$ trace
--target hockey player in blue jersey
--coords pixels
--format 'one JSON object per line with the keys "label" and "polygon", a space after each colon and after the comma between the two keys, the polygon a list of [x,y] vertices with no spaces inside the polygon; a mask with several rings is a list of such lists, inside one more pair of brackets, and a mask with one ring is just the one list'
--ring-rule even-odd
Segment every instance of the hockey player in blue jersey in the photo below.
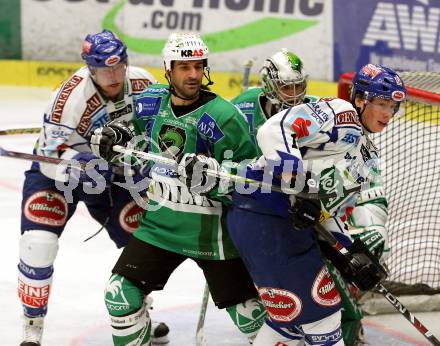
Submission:
{"label": "hockey player in blue jersey", "polygon": [[[21,218],[21,236],[19,244],[19,257],[18,295],[23,306],[24,318],[22,346],[41,346],[44,318],[47,312],[48,302],[52,286],[53,266],[58,250],[58,240],[75,211],[79,201],[84,202],[93,218],[105,228],[117,247],[125,246],[132,233],[136,230],[140,214],[144,211],[136,203],[128,191],[121,187],[114,185],[112,181],[125,178],[116,172],[117,168],[109,165],[106,169],[94,167],[93,171],[100,174],[100,180],[86,172],[61,172],[58,166],[34,162],[31,167],[25,174]],[[35,149],[36,154],[64,159],[73,159],[84,164],[98,158],[91,153],[89,142],[92,131],[105,123],[115,119],[130,119],[133,112],[133,97],[156,80],[150,73],[140,68],[128,65],[127,47],[112,32],[105,30],[97,34],[87,35],[83,43],[82,56],[87,66],[81,68],[70,76],[53,94],[44,115],[43,124]],[[156,335],[167,338],[168,328],[160,323],[161,333]],[[71,195],[64,194],[66,187],[75,183],[76,187],[69,190]],[[87,193],[87,187],[95,192]]]}
{"label": "hockey player in blue jersey", "polygon": [[[368,189],[362,191],[361,197],[367,198],[369,189],[377,188],[380,184],[377,149],[369,137],[369,133],[382,131],[405,99],[406,90],[399,76],[392,69],[370,64],[363,67],[353,79],[353,94],[351,103],[338,99],[323,99],[318,102],[300,105],[284,110],[268,119],[259,129],[256,140],[263,155],[247,169],[247,177],[260,181],[269,174],[276,184],[283,182],[298,188],[314,189],[321,193],[340,192],[336,198],[324,198],[319,202],[277,192],[242,190],[233,194],[233,206],[228,215],[230,233],[256,285],[267,310],[269,318],[258,334],[253,345],[260,346],[282,341],[285,345],[343,345],[340,308],[341,299],[317,245],[313,226],[321,220],[323,226],[348,248],[359,265],[349,273],[345,272],[346,278],[360,289],[371,289],[384,277],[384,273],[368,249],[358,241],[352,242],[345,221],[359,200],[359,193],[343,193],[347,188],[361,184]],[[377,215],[378,210],[383,210],[380,198],[374,206],[369,206],[356,216],[360,227],[367,227],[369,215]],[[348,262],[327,250],[327,254],[343,268]],[[274,330],[279,335],[274,340]]]}

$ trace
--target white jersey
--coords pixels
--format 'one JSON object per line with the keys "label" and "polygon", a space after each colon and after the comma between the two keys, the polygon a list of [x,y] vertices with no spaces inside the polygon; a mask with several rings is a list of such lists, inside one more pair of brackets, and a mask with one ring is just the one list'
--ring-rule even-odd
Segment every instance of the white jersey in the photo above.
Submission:
{"label": "white jersey", "polygon": [[259,159],[259,165],[263,166],[271,162],[280,163],[286,172],[287,162],[292,166],[305,171],[312,172],[311,176],[316,182],[317,192],[326,193],[339,192],[339,197],[321,199],[323,210],[323,216],[330,219],[324,222],[323,226],[334,232],[346,233],[344,221],[355,205],[359,193],[343,193],[344,189],[355,187],[368,182],[377,175],[373,174],[377,169],[378,161],[377,149],[364,132],[356,111],[350,103],[340,99],[322,99],[318,102],[302,104],[283,111],[269,118],[260,128],[257,135],[258,144],[263,154],[263,159]]}
{"label": "white jersey", "polygon": [[[87,66],[79,69],[52,94],[50,103],[44,114],[43,126],[36,147],[36,154],[64,159],[69,159],[79,152],[91,152],[89,142],[91,135],[95,129],[114,119],[131,120],[133,112],[133,97],[139,94],[149,85],[157,82],[152,74],[138,67],[128,66],[124,86],[124,96],[120,101],[114,102],[104,97],[98,90],[94,84]],[[40,171],[46,176],[52,179],[56,179],[57,168],[55,165],[40,163]],[[62,176],[58,175],[56,180],[64,180]]]}

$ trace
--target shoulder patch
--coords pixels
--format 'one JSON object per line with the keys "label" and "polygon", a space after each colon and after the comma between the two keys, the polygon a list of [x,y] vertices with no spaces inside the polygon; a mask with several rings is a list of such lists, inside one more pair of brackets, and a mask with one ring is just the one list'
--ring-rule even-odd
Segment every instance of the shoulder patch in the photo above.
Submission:
{"label": "shoulder patch", "polygon": [[355,111],[350,110],[348,111],[344,111],[336,114],[335,122],[336,126],[354,126],[360,128],[361,128],[361,126],[358,115]]}

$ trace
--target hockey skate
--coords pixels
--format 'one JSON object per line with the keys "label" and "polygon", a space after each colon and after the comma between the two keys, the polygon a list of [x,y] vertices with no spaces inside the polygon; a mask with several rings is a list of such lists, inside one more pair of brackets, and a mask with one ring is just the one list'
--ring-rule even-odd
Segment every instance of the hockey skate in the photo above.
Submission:
{"label": "hockey skate", "polygon": [[44,318],[42,317],[32,318],[24,316],[23,329],[23,340],[19,346],[40,346],[42,337],[43,331]]}

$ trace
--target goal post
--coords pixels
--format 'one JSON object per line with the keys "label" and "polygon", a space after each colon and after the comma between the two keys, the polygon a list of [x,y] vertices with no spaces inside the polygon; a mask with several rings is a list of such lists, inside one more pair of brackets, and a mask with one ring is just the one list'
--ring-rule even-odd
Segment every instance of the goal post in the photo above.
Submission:
{"label": "goal post", "polygon": [[[391,273],[386,284],[395,295],[434,295],[440,293],[440,73],[428,72],[403,72],[399,74],[407,87],[408,95],[404,104],[387,127],[382,133],[373,135],[373,140],[379,149],[381,159],[380,163],[389,207],[389,216],[387,224],[391,253],[386,263]],[[338,97],[349,100],[351,91],[351,83],[354,73],[346,73],[340,76],[338,84]],[[440,294],[437,303],[430,300],[425,309],[432,310],[436,304],[440,310]],[[418,310],[424,310],[422,303]]]}

